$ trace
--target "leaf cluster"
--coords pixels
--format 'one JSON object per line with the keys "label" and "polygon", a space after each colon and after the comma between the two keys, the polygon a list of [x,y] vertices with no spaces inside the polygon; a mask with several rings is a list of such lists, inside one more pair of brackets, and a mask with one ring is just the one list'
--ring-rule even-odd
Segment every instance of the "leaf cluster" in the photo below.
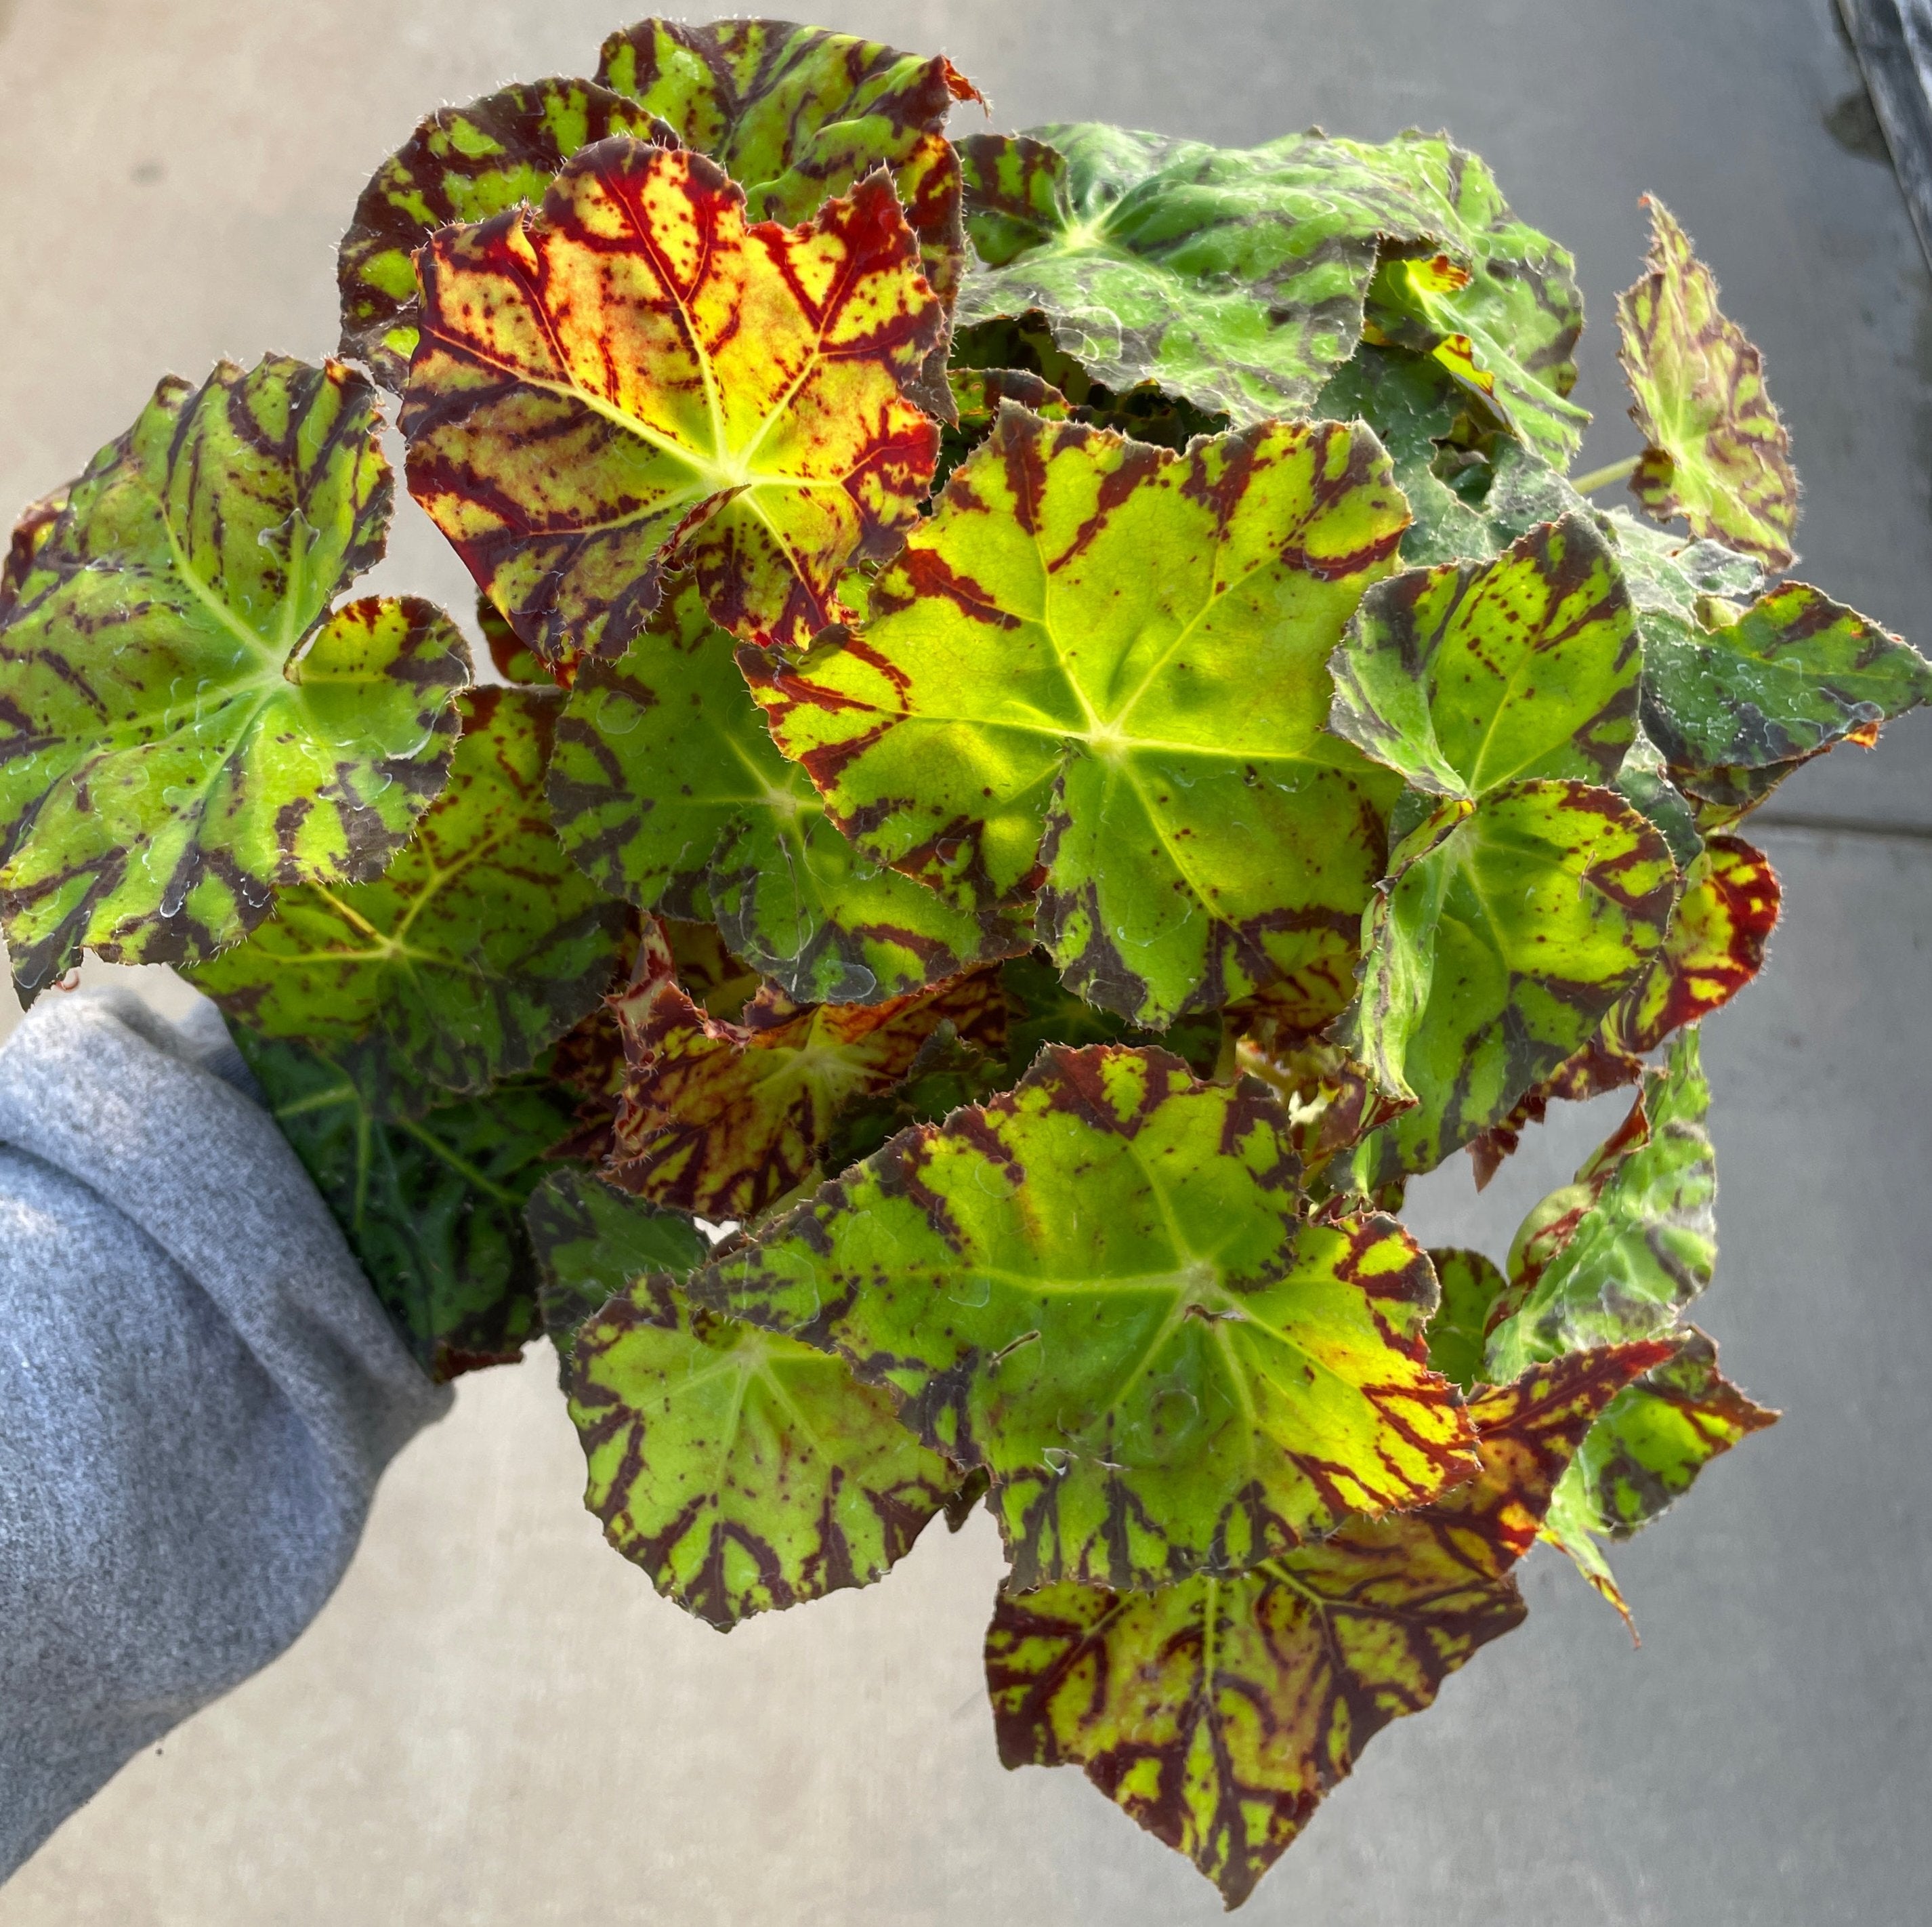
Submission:
{"label": "leaf cluster", "polygon": [[[1540,1533],[1622,1609],[1602,1546],[1644,1526],[1768,1414],[1726,1382],[1684,1310],[1713,1275],[1715,1176],[1696,1025],[1756,975],[1780,906],[1776,877],[1736,826],[1798,767],[1932,695],[1932,666],[1867,618],[1790,578],[1798,485],[1760,360],[1670,215],[1618,317],[1646,449],[1627,467],[1642,515],[1599,509],[1567,472],[1588,419],[1570,398],[1582,309],[1569,254],[1513,215],[1486,167],[1442,136],[1290,137],[1239,152],[1090,123],[948,138],[948,114],[980,97],[946,60],[779,21],[646,21],[610,36],[592,77],[540,79],[430,115],[371,179],[341,247],[342,358],[164,380],[133,428],[20,522],[0,575],[0,917],[23,995],[58,982],[82,954],[178,963],[226,1010],[266,1096],[424,1368],[444,1377],[552,1338],[605,1532],[667,1596],[720,1628],[883,1577],[934,1517],[990,1510],[1010,1559],[986,1640],[987,1682],[1006,1764],[1072,1763],[1240,1903],[1378,1730],[1524,1616],[1512,1569]],[[1396,1217],[1406,1181],[1466,1147],[1482,1184],[1552,1103],[1635,1087],[1624,1124],[1524,1225],[1507,1258],[1420,1249]],[[410,491],[471,570],[492,683],[448,616],[412,598],[342,599],[381,552],[392,502],[376,388],[395,397]]]}

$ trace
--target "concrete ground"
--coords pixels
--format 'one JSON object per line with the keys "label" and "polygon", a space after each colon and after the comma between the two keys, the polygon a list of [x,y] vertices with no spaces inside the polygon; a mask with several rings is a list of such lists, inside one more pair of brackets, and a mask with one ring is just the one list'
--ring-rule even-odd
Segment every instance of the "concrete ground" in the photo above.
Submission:
{"label": "concrete ground", "polygon": [[[1920,718],[1793,781],[1763,833],[1786,882],[1786,921],[1762,982],[1708,1028],[1725,1256],[1701,1311],[1733,1376],[1786,1412],[1617,1561],[1645,1634],[1640,1652],[1558,1561],[1539,1553],[1526,1570],[1529,1622],[1449,1682],[1436,1709],[1385,1731],[1246,1910],[1259,1922],[1916,1923],[1932,1872],[1924,1784],[1932,1752],[1932,1492],[1919,1417],[1932,1362],[1932,1128],[1924,1100],[1932,958],[1932,723]],[[339,1595],[285,1658],[132,1765],[0,1893],[0,1927],[529,1927],[552,1922],[1125,1927],[1216,1918],[1211,1891],[1070,1772],[1003,1773],[994,1757],[977,1655],[999,1559],[988,1521],[926,1543],[886,1585],[718,1637],[656,1598],[576,1505],[581,1466],[541,1352],[526,1367],[466,1380],[453,1415],[398,1460]],[[1924,644],[1932,644],[1932,287],[1824,0],[1071,0],[848,1],[832,23],[950,54],[994,96],[997,125],[1100,116],[1238,145],[1312,122],[1364,136],[1443,123],[1492,161],[1519,211],[1576,248],[1594,318],[1579,398],[1599,413],[1586,465],[1629,452],[1610,304],[1640,264],[1645,189],[1666,200],[1720,271],[1730,307],[1764,347],[1810,489],[1803,574]],[[131,418],[155,376],[274,347],[314,356],[334,344],[332,245],[366,175],[426,108],[514,77],[586,69],[613,17],[575,0],[0,0],[0,510],[66,476]],[[1418,1229],[1502,1250],[1519,1215],[1615,1121],[1616,1101],[1558,1118],[1478,1201],[1460,1163],[1416,1189]],[[463,572],[406,503],[381,581],[468,606]]]}

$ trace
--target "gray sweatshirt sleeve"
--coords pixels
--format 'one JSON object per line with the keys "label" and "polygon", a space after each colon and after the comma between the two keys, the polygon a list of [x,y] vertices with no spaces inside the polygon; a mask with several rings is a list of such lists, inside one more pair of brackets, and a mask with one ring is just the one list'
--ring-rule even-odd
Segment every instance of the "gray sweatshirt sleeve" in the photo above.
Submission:
{"label": "gray sweatshirt sleeve", "polygon": [[176,1028],[130,997],[46,995],[0,1049],[0,1879],[140,1748],[260,1668],[290,1643],[326,1601],[349,1562],[381,1470],[404,1442],[448,1408],[393,1334],[334,1223],[249,1083],[212,1005]]}

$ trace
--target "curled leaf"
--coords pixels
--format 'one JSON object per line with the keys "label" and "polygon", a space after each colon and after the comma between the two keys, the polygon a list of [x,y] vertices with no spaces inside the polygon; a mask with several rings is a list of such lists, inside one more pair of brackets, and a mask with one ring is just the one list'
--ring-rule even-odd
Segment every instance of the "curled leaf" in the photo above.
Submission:
{"label": "curled leaf", "polygon": [[1025,948],[1029,938],[1013,920],[976,919],[917,881],[861,856],[832,821],[805,771],[778,752],[733,659],[730,639],[710,620],[693,581],[678,581],[620,662],[586,665],[561,720],[548,784],[559,835],[574,860],[604,888],[664,916],[717,921],[725,943],[798,1000],[858,1003],[903,995],[980,961]]}
{"label": "curled leaf", "polygon": [[797,644],[845,614],[834,587],[849,563],[896,549],[931,482],[938,431],[907,393],[944,325],[888,181],[870,176],[802,227],[748,226],[742,192],[703,157],[615,137],[578,155],[556,178],[537,213],[520,209],[436,235],[419,255],[424,327],[403,412],[410,488],[520,637],[550,665],[621,652],[655,607],[671,547],[694,569],[711,616],[742,638]]}
{"label": "curled leaf", "polygon": [[863,635],[835,640],[754,682],[779,749],[801,763],[862,852],[926,881],[982,919],[1006,916],[1039,891],[1041,936],[1079,994],[1151,1027],[1274,985],[1319,1024],[1348,1001],[1362,911],[1383,861],[1385,813],[1396,785],[1322,727],[1330,693],[1325,663],[1364,587],[1389,569],[1406,514],[1373,437],[1334,424],[1266,424],[1170,454],[1070,424],[1048,424],[1007,404],[991,437],[956,472],[934,515],[877,581]]}
{"label": "curled leaf", "polygon": [[1591,1346],[1646,1338],[1672,1324],[1679,1310],[1708,1285],[1716,1262],[1714,1157],[1706,1124],[1711,1094],[1701,1069],[1696,1031],[1678,1037],[1664,1070],[1648,1072],[1628,1118],[1567,1185],[1546,1198],[1523,1221],[1510,1256],[1510,1288],[1494,1310],[1486,1348],[1487,1376],[1503,1379],[1536,1361]]}
{"label": "curled leaf", "polygon": [[977,89],[942,56],[921,57],[857,38],[772,20],[724,20],[701,27],[655,17],[612,34],[604,43],[598,78],[668,125],[686,144],[708,154],[745,188],[752,218],[793,224],[814,215],[829,198],[848,193],[874,167],[886,167],[920,246],[921,267],[935,293],[951,304],[965,257],[958,161],[943,134],[950,108],[966,101],[985,104]]}
{"label": "curled leaf", "polygon": [[1595,1414],[1665,1347],[1639,1346],[1563,1360],[1472,1400],[1480,1469],[1473,1479],[1424,1506],[1378,1520],[1348,1520],[1327,1538],[1232,1577],[1198,1577],[1148,1595],[1071,1583],[1000,1595],[986,1643],[986,1675],[1004,1765],[1076,1763],[1138,1823],[1190,1859],[1238,1907],[1384,1725],[1431,1704],[1445,1678],[1487,1643],[1520,1624],[1527,1611],[1510,1570],[1528,1547],[1558,1479]]}
{"label": "curled leaf", "polygon": [[615,1547],[644,1569],[659,1591],[723,1631],[754,1613],[784,1608],[879,1578],[904,1554],[959,1484],[956,1473],[898,1424],[886,1394],[857,1382],[842,1359],[692,1304],[668,1277],[640,1277],[578,1327],[566,1371],[571,1409],[589,1464],[585,1501]]}
{"label": "curled leaf", "polygon": [[1689,239],[1660,200],[1646,196],[1654,232],[1646,273],[1617,302],[1622,358],[1636,400],[1630,415],[1649,442],[1630,482],[1639,502],[1660,520],[1682,515],[1696,537],[1714,537],[1779,572],[1791,566],[1799,493],[1785,426],[1766,388],[1760,353],[1720,310],[1715,277],[1694,254]]}
{"label": "curled leaf", "polygon": [[445,781],[458,725],[452,698],[470,674],[466,647],[446,616],[417,599],[369,599],[331,609],[341,590],[381,556],[392,494],[371,385],[349,368],[268,356],[249,373],[224,362],[200,389],[166,379],[133,428],[97,455],[52,524],[34,518],[0,613],[0,906],[16,983],[28,994],[59,977],[88,947],[114,962],[176,962],[205,957],[238,939],[268,914],[276,890],[301,883],[359,882],[382,872]]}
{"label": "curled leaf", "polygon": [[418,1114],[392,1103],[383,1056],[364,1044],[326,1052],[237,1031],[236,1041],[266,1093],[272,1115],[336,1218],[382,1306],[416,1360],[439,1382],[478,1367],[516,1362],[526,1342],[540,1334],[537,1274],[523,1218],[525,1203],[548,1169],[548,1154],[572,1124],[571,1094],[540,1071],[502,1082],[482,1097],[460,1099]]}
{"label": "curled leaf", "polygon": [[617,964],[626,911],[574,869],[558,846],[542,788],[560,698],[555,692],[492,687],[470,691],[460,701],[465,724],[446,790],[421,821],[416,839],[377,881],[334,889],[308,885],[284,893],[274,916],[242,944],[196,969],[194,981],[232,1017],[267,1035],[326,1044],[373,1034],[398,1079],[413,1080],[430,1103],[435,1090],[480,1091],[501,1076],[529,1068],[542,1052],[598,1004]]}
{"label": "curled leaf", "polygon": [[689,1289],[703,1301],[841,1352],[865,1382],[890,1386],[914,1433],[964,1469],[985,1466],[1019,1589],[1066,1578],[1125,1587],[1162,1586],[1196,1571],[1232,1572],[1328,1530],[1345,1514],[1424,1503],[1468,1471],[1467,1421],[1449,1386],[1426,1369],[1420,1331],[1437,1295],[1426,1259],[1396,1223],[1378,1216],[1306,1223],[1281,1111],[1256,1085],[1197,1085],[1167,1052],[1100,1046],[1046,1049],[1014,1091],[900,1137],[693,1277]]}
{"label": "curled leaf", "polygon": [[1642,721],[1681,789],[1714,803],[1758,800],[1800,762],[1846,740],[1875,742],[1879,725],[1932,698],[1932,666],[1913,648],[1854,611],[1802,584],[1786,583],[1765,594],[1732,621],[1682,620],[1658,610],[1645,623]]}
{"label": "curled leaf", "polygon": [[996,973],[981,970],[879,1004],[797,1007],[762,994],[736,1025],[706,1016],[678,984],[669,950],[654,932],[647,935],[632,986],[613,1002],[622,1031],[628,1069],[606,1172],[613,1181],[654,1202],[716,1220],[752,1218],[815,1173],[839,1111],[848,1103],[887,1091],[907,1077],[924,1042],[944,1022],[960,1035],[998,1049],[1004,1044],[1004,1012]]}

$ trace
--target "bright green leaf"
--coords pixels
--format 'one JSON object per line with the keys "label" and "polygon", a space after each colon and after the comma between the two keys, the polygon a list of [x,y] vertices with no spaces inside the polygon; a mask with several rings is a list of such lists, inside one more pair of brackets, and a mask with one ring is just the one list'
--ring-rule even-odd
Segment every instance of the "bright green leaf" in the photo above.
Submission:
{"label": "bright green leaf", "polygon": [[934,514],[877,580],[863,635],[832,640],[756,686],[780,749],[802,763],[863,854],[923,878],[982,917],[1022,905],[1039,888],[1041,935],[1079,994],[1152,1026],[1274,984],[1323,1022],[1348,1000],[1362,911],[1384,861],[1384,822],[1396,784],[1322,728],[1332,692],[1326,662],[1364,587],[1389,569],[1406,514],[1373,437],[1330,424],[1270,425],[1203,443],[1179,457],[1072,425],[1045,423],[1009,405],[992,436],[956,473]]}
{"label": "bright green leaf", "polygon": [[939,432],[908,394],[946,324],[889,182],[874,175],[800,229],[748,229],[742,192],[701,156],[614,137],[572,160],[553,182],[541,206],[440,232],[418,254],[424,327],[402,415],[410,488],[524,641],[554,667],[586,654],[616,656],[644,626],[673,552],[694,569],[712,617],[746,640],[797,644],[846,613],[834,591],[848,564],[896,549],[931,482]]}
{"label": "bright green leaf", "polygon": [[1530,779],[1612,782],[1634,734],[1640,666],[1634,615],[1610,548],[1581,516],[1537,527],[1494,560],[1407,572],[1370,588],[1331,660],[1336,689],[1329,726],[1420,790],[1445,797],[1476,797]]}
{"label": "bright green leaf", "polygon": [[[614,1547],[644,1569],[660,1592],[723,1631],[753,1613],[783,1608],[878,1579],[906,1552],[959,1483],[944,1459],[921,1445],[897,1421],[887,1394],[857,1382],[842,1359],[692,1304],[668,1277],[641,1277],[578,1328],[566,1382],[590,1471],[584,1499]],[[613,1290],[623,1285],[614,1261],[608,1272]]]}
{"label": "bright green leaf", "polygon": [[626,912],[574,869],[558,847],[542,787],[560,696],[555,692],[492,687],[462,698],[465,725],[445,792],[422,820],[416,839],[379,881],[333,890],[312,886],[285,893],[275,915],[243,944],[197,969],[194,980],[232,1016],[264,1034],[326,1043],[374,1034],[395,1074],[449,1090],[478,1091],[502,1076],[527,1069],[544,1049],[593,1008],[608,987],[618,959]]}
{"label": "bright green leaf", "polygon": [[525,1343],[542,1331],[536,1303],[538,1277],[522,1216],[526,1199],[547,1169],[546,1154],[572,1123],[572,1094],[541,1073],[508,1080],[481,1097],[460,1100],[414,1117],[398,1115],[389,1103],[381,1055],[357,1045],[332,1055],[236,1030],[236,1043],[266,1094],[272,1112],[342,1229],[384,1308],[417,1360],[439,1381],[481,1366],[516,1361]]}
{"label": "bright green leaf", "polygon": [[30,559],[0,618],[0,902],[16,983],[29,992],[58,977],[88,946],[112,961],[173,962],[206,956],[238,939],[268,914],[276,890],[302,882],[359,881],[381,873],[444,782],[458,725],[451,698],[470,674],[466,646],[442,614],[414,598],[330,606],[346,584],[381,556],[392,494],[371,386],[359,374],[270,356],[248,374],[224,362],[200,390],[168,378],[130,431],[96,455],[54,524],[32,533]]}
{"label": "bright green leaf", "polygon": [[731,640],[711,622],[689,578],[678,581],[621,662],[585,666],[560,725],[549,791],[563,847],[604,888],[664,916],[716,921],[730,949],[800,1001],[853,1003],[898,996],[985,959],[1024,949],[1030,939],[1012,918],[971,917],[916,881],[862,858],[832,822],[806,773],[778,752],[733,659]]}
{"label": "bright green leaf", "polygon": [[1399,851],[1390,881],[1371,912],[1360,1005],[1351,1022],[1351,1043],[1389,1091],[1414,1094],[1418,1104],[1370,1137],[1354,1157],[1356,1185],[1368,1193],[1406,1173],[1433,1168],[1448,1153],[1505,1118],[1522,1094],[1586,1043],[1606,1012],[1637,979],[1663,941],[1676,891],[1676,872],[1661,836],[1612,793],[1577,783],[1534,782],[1496,791],[1475,803],[1448,803]]}
{"label": "bright green leaf", "polygon": [[1463,1249],[1432,1250],[1429,1255],[1441,1286],[1441,1302],[1426,1330],[1430,1367],[1467,1392],[1490,1378],[1484,1364],[1485,1336],[1490,1314],[1507,1289],[1508,1280],[1495,1263],[1480,1252]]}
{"label": "bright green leaf", "polygon": [[1305,1223],[1284,1117],[1258,1085],[1199,1085],[1165,1052],[1049,1048],[1014,1092],[898,1139],[692,1278],[692,1295],[757,1322],[840,1351],[866,1382],[891,1387],[913,1431],[962,1467],[986,1466],[1019,1589],[1064,1578],[1135,1587],[1162,1585],[1196,1571],[1232,1572],[1331,1529],[1344,1514],[1424,1503],[1467,1471],[1468,1424],[1450,1386],[1425,1370],[1421,1331],[1437,1295],[1426,1259],[1396,1224],[1378,1217]]}

